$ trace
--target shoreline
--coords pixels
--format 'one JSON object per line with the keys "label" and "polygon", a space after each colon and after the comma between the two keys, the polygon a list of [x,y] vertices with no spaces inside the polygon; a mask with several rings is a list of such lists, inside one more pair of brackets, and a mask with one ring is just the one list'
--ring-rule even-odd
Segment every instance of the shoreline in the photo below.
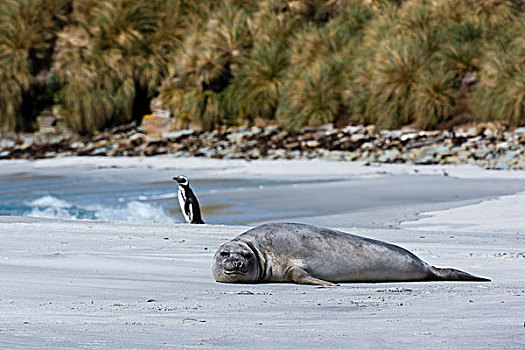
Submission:
{"label": "shoreline", "polygon": [[[178,188],[172,183],[172,177],[181,174],[189,175],[207,223],[252,224],[273,221],[291,220],[324,226],[400,228],[403,222],[419,218],[421,213],[460,209],[469,206],[475,206],[462,215],[467,219],[477,213],[476,204],[490,203],[485,215],[478,213],[472,223],[479,226],[496,227],[499,220],[494,223],[482,219],[498,213],[520,226],[519,208],[524,206],[525,171],[492,171],[469,165],[444,165],[368,164],[363,162],[338,162],[323,160],[226,160],[199,158],[176,158],[169,155],[151,157],[70,157],[36,160],[1,160],[0,193],[9,201],[0,205],[0,209],[13,204],[17,199],[25,210],[46,215],[50,213],[56,217],[78,216],[79,210],[90,211],[85,215],[118,220],[128,217],[130,221],[144,220],[149,217],[183,222],[176,197]],[[508,205],[509,210],[502,212],[498,205],[500,197]],[[38,182],[38,192],[33,192],[33,180]],[[99,187],[98,195],[92,196],[93,186]],[[15,193],[12,188],[19,180],[21,185]],[[64,182],[71,184],[66,189],[57,184]]]}

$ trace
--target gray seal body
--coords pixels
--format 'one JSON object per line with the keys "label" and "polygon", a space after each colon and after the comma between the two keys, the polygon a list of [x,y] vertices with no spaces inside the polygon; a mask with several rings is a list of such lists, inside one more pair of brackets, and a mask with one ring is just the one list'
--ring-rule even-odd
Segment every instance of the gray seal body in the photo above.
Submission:
{"label": "gray seal body", "polygon": [[309,225],[290,223],[273,223],[259,226],[248,231],[220,246],[215,254],[212,269],[213,276],[217,282],[236,283],[292,282],[303,284],[330,285],[340,282],[372,282],[453,280],[458,281],[490,281],[455,269],[441,269],[429,265],[407,250],[392,244],[338,231]]}

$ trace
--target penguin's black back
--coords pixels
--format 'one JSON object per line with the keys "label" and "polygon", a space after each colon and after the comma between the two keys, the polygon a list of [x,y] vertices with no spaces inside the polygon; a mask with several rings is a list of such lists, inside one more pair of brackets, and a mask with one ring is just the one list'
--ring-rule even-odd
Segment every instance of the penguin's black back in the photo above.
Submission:
{"label": "penguin's black back", "polygon": [[199,202],[198,202],[197,198],[189,186],[190,185],[185,185],[187,186],[183,186],[185,190],[186,197],[186,201],[188,201],[190,206],[192,206],[193,217],[191,223],[192,224],[205,224],[205,223],[202,218],[200,208]]}

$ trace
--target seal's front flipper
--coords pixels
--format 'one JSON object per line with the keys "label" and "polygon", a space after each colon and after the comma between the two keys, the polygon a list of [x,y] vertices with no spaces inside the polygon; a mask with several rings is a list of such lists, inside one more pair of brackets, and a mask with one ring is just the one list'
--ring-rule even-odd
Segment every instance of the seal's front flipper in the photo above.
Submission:
{"label": "seal's front flipper", "polygon": [[319,279],[315,278],[309,274],[303,269],[299,267],[290,267],[286,274],[286,277],[296,283],[301,284],[319,285],[330,286],[339,286],[337,284]]}

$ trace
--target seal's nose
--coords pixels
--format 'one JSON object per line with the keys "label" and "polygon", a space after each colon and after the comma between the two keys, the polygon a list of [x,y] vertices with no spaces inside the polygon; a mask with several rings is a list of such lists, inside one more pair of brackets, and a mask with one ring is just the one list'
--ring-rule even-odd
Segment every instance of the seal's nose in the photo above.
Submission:
{"label": "seal's nose", "polygon": [[243,263],[242,262],[237,260],[238,261],[234,261],[232,264],[232,265],[234,268],[238,268],[242,267]]}

